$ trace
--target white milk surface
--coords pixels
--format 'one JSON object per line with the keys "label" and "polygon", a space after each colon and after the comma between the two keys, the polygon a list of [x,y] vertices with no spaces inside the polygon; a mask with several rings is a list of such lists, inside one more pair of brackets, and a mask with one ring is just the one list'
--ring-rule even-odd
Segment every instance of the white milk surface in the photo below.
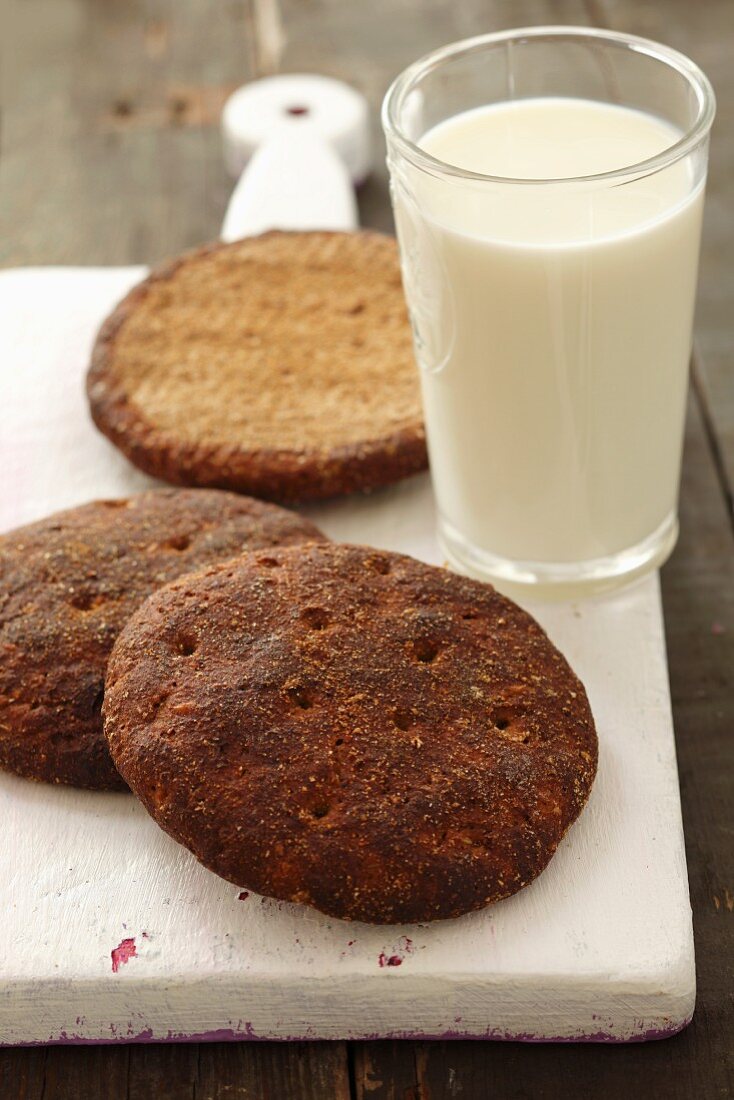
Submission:
{"label": "white milk surface", "polygon": [[[615,555],[653,535],[675,512],[703,199],[702,185],[694,189],[690,165],[684,161],[648,177],[613,187],[602,181],[552,184],[439,181],[424,173],[412,187],[413,202],[398,190],[396,203],[408,292],[416,325],[434,483],[442,519],[478,548],[513,561],[571,563]],[[591,175],[637,163],[670,147],[681,135],[669,125],[640,111],[591,101],[553,98],[520,100],[465,112],[428,131],[419,144],[435,158],[481,174],[537,180]]]}

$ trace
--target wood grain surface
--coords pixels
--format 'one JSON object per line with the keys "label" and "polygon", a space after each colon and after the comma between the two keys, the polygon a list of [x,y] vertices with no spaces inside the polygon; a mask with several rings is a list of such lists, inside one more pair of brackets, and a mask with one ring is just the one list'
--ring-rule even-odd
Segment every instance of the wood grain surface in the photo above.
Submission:
{"label": "wood grain surface", "polygon": [[[222,164],[217,117],[229,89],[264,72],[312,70],[343,77],[367,92],[376,107],[389,80],[405,63],[436,45],[470,34],[526,23],[591,23],[654,36],[691,54],[709,72],[718,96],[702,260],[693,392],[688,418],[681,499],[682,538],[662,577],[699,971],[698,1007],[692,1026],[672,1040],[627,1047],[457,1043],[218,1044],[10,1050],[0,1051],[0,1098],[36,1100],[282,1098],[393,1100],[626,1097],[709,1100],[734,1094],[731,932],[734,919],[734,853],[731,837],[734,652],[734,532],[731,515],[734,474],[734,383],[730,371],[734,348],[732,247],[734,243],[734,5],[728,0],[382,0],[10,0],[4,11],[0,193],[0,265],[150,262],[217,234],[231,185]],[[359,196],[362,220],[381,229],[392,226],[384,171],[380,163]]]}

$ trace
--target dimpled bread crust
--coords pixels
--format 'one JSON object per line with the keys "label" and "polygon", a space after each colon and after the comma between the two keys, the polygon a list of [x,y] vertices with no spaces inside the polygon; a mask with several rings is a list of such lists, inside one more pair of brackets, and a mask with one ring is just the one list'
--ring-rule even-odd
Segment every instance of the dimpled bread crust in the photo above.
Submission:
{"label": "dimpled bread crust", "polygon": [[125,788],[113,765],[103,737],[101,711],[105,668],[112,645],[129,616],[155,588],[181,574],[235,556],[243,551],[324,538],[313,524],[281,508],[224,492],[168,489],[147,492],[125,500],[94,502],[54,515],[0,537],[0,766],[30,778],[97,789]]}
{"label": "dimpled bread crust", "polygon": [[272,232],[230,244],[216,243],[186,254],[155,272],[126,296],[99,332],[86,387],[95,424],[140,468],[169,482],[231,489],[288,503],[383,487],[427,467],[418,378],[394,238],[375,233]]}
{"label": "dimpled bread crust", "polygon": [[535,620],[490,587],[399,555],[358,547],[326,543],[250,555],[177,581],[155,593],[128,623],[110,658],[104,705],[105,730],[115,764],[156,821],[210,869],[240,886],[276,898],[311,905],[334,917],[381,923],[424,921],[458,916],[515,893],[540,874],[587,800],[597,767],[597,737],[584,688]]}

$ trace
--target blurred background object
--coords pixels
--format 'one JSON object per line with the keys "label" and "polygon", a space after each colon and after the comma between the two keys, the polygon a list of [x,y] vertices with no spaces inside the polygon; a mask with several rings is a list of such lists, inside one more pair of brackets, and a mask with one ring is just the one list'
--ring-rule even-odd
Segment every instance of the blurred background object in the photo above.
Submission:
{"label": "blurred background object", "polygon": [[237,183],[228,205],[221,234],[226,242],[270,229],[318,229],[351,230],[357,227],[358,213],[353,188],[367,180],[371,166],[369,105],[366,98],[346,83],[315,74],[271,75],[239,87],[227,100],[221,113],[224,162]]}

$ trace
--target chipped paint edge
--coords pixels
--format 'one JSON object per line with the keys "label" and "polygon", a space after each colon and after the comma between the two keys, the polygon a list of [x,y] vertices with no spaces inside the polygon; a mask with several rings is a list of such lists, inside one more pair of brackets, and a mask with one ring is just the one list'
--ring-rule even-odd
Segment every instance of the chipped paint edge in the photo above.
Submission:
{"label": "chipped paint edge", "polygon": [[[449,1030],[437,1033],[397,1030],[369,1033],[352,1032],[326,1037],[314,1033],[281,1036],[256,1033],[248,1021],[240,1029],[224,1028],[201,1032],[183,1033],[169,1031],[164,1035],[156,1036],[151,1027],[137,1033],[101,1038],[91,1038],[62,1032],[45,1040],[36,1040],[13,1043],[0,1043],[0,1048],[67,1045],[92,1046],[101,1045],[159,1043],[228,1042],[246,1041],[265,1042],[297,1042],[321,1040],[334,1041],[416,1040],[435,1041],[484,1041],[538,1043],[602,1043],[621,1044],[657,1041],[672,1037],[684,1030],[694,1017],[693,1012],[681,1021],[672,1023],[667,1027],[651,1027],[624,1037],[605,1031],[565,1036],[548,1036],[536,1033],[499,1032],[493,1029],[478,1033]],[[133,1025],[130,1021],[129,1032],[133,1032]],[[115,1025],[109,1024],[111,1030],[117,1030]]]}

